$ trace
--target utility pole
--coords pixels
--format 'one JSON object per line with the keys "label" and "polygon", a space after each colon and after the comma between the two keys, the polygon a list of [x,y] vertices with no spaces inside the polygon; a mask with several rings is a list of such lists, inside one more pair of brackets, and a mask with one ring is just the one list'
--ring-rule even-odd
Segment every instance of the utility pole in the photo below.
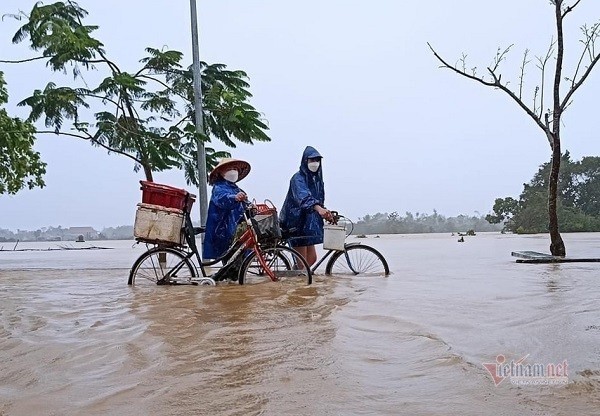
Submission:
{"label": "utility pole", "polygon": [[[190,0],[191,22],[192,46],[193,70],[194,103],[195,115],[195,124],[197,133],[204,135],[203,115],[200,66],[198,26],[196,0]],[[207,182],[206,184],[207,173],[205,149],[203,140],[199,137],[197,143],[197,161],[198,177],[200,220],[201,227],[206,225],[208,204],[207,189]]]}

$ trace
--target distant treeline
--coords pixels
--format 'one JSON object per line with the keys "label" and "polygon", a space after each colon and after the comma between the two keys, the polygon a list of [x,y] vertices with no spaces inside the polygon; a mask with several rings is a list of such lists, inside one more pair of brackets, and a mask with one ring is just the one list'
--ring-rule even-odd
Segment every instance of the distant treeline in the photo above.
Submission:
{"label": "distant treeline", "polygon": [[[499,231],[504,227],[500,224],[490,224],[483,216],[471,216],[461,215],[454,217],[446,217],[439,214],[434,210],[432,215],[419,213],[413,214],[408,212],[402,217],[397,212],[387,213],[379,213],[362,217],[354,225],[354,234],[386,234],[464,232],[471,230],[478,232],[493,231]],[[19,230],[15,232],[0,228],[0,242],[31,241],[61,241],[74,240],[74,236],[68,234],[68,229],[57,227],[46,227],[33,231]],[[85,235],[85,240],[110,240],[133,239],[133,226],[105,227],[101,232],[95,232],[91,235]]]}
{"label": "distant treeline", "polygon": [[389,213],[379,213],[372,215],[367,215],[359,219],[355,225],[353,234],[393,234],[463,232],[471,230],[478,232],[493,231],[500,231],[503,227],[498,224],[491,224],[486,220],[484,216],[473,216],[461,215],[454,217],[446,217],[439,214],[434,210],[432,215],[419,213],[413,214],[407,211],[403,217],[396,212]]}
{"label": "distant treeline", "polygon": [[[0,228],[0,242],[33,241],[74,241],[79,233],[73,234],[70,228],[63,228],[62,226],[54,227],[50,226],[35,230],[18,230],[14,232],[10,230]],[[83,234],[84,240],[112,240],[133,239],[133,226],[119,226],[115,227],[104,228],[102,231],[98,232],[89,227],[90,231]]]}

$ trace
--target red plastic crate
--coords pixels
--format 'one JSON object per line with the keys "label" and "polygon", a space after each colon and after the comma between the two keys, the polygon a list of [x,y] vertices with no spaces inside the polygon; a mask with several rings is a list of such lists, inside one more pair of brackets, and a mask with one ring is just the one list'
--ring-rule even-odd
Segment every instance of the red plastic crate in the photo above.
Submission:
{"label": "red plastic crate", "polygon": [[255,204],[256,208],[256,213],[259,215],[270,215],[277,212],[276,208],[272,206],[270,206],[266,204]]}
{"label": "red plastic crate", "polygon": [[269,215],[277,212],[277,210],[273,203],[269,200],[268,199],[261,203],[256,203],[254,204],[256,208],[257,214],[269,214]]}
{"label": "red plastic crate", "polygon": [[142,193],[142,203],[147,204],[157,205],[169,208],[175,208],[189,213],[195,200],[195,195],[191,194],[185,190],[162,184],[145,181],[140,181]]}

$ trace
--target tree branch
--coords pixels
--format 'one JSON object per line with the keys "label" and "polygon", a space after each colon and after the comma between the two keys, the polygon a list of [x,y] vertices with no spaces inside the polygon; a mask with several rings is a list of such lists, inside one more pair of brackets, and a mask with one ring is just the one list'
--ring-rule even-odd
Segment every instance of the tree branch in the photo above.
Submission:
{"label": "tree branch", "polygon": [[545,80],[545,72],[546,66],[554,51],[554,46],[556,42],[552,39],[546,55],[543,59],[539,57],[536,57],[539,63],[540,64],[536,66],[540,69],[541,73],[540,98],[540,112],[538,116],[540,120],[543,114],[544,104]]}
{"label": "tree branch", "polygon": [[158,83],[162,85],[169,91],[175,95],[187,101],[187,97],[186,97],[175,91],[167,84],[159,79],[156,78],[149,75],[139,75],[139,78],[145,78],[153,81]]}
{"label": "tree branch", "polygon": [[571,97],[575,92],[583,83],[589,75],[594,67],[600,59],[600,53],[594,57],[594,58],[582,76],[579,81],[577,81],[565,96],[560,106],[561,110],[565,109]]}
{"label": "tree branch", "polygon": [[497,88],[503,91],[511,97],[534,121],[545,133],[547,131],[546,126],[542,123],[540,119],[529,107],[524,104],[522,100],[518,97],[509,89],[501,83],[501,75],[497,76],[491,68],[488,69],[494,81],[492,82],[486,81],[479,77],[471,75],[463,71],[457,69],[451,66],[442,58],[438,54],[428,42],[427,44],[436,58],[442,63],[442,67],[449,69],[465,77],[473,80],[487,86]]}
{"label": "tree branch", "polygon": [[427,44],[433,53],[436,58],[442,63],[442,68],[446,68],[451,70],[461,75],[487,86],[495,86],[495,84],[491,82],[486,81],[476,76],[468,74],[464,70],[462,71],[450,65],[442,58],[441,58],[429,43]]}
{"label": "tree branch", "polygon": [[506,56],[514,45],[509,45],[508,47],[503,50],[505,51],[500,52],[500,48],[498,48],[497,53],[494,59],[494,65],[493,70],[494,72],[498,69],[501,62],[505,60]]}
{"label": "tree branch", "polygon": [[29,62],[38,60],[47,58],[42,56],[41,57],[37,57],[19,60],[0,60],[0,63],[11,64],[15,64]]}
{"label": "tree branch", "polygon": [[141,165],[141,161],[135,157],[127,153],[110,147],[100,142],[93,137],[88,134],[88,137],[72,133],[51,131],[36,131],[36,134],[48,134],[61,135],[73,137],[88,141],[91,141],[104,148],[108,151],[123,155],[131,159],[137,163]]}
{"label": "tree branch", "polygon": [[546,113],[544,115],[544,122],[546,127],[545,131],[547,139],[550,145],[550,146],[552,150],[554,146],[552,133],[550,128],[549,115],[550,114]]}
{"label": "tree branch", "polygon": [[92,98],[96,98],[100,100],[109,102],[115,105],[115,106],[119,106],[119,104],[117,102],[110,98],[106,96],[100,96],[93,94],[81,94],[84,96]]}
{"label": "tree branch", "polygon": [[524,81],[525,69],[526,65],[531,61],[526,60],[530,49],[526,49],[524,53],[521,69],[519,87],[519,93],[518,98],[522,100],[522,93]]}
{"label": "tree branch", "polygon": [[117,65],[108,59],[102,51],[98,51],[99,54],[103,59],[98,62],[105,62],[110,68],[114,75],[115,74],[121,74],[121,72]]}
{"label": "tree branch", "polygon": [[563,13],[561,17],[563,19],[564,19],[566,15],[572,11],[580,2],[582,0],[578,0],[571,6],[567,7],[565,11]]}
{"label": "tree branch", "polygon": [[[539,86],[536,86],[534,90],[533,103],[533,112],[537,114],[537,99],[540,88]],[[541,116],[541,109],[540,111],[540,118]]]}

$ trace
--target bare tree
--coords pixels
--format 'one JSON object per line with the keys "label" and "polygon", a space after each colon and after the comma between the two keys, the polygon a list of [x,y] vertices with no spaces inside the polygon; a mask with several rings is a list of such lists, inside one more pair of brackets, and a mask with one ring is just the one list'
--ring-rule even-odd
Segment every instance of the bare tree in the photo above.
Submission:
{"label": "bare tree", "polygon": [[[549,143],[552,153],[548,195],[548,207],[549,229],[551,239],[550,250],[553,255],[566,256],[566,249],[559,231],[557,208],[558,183],[561,158],[561,138],[560,133],[561,117],[571,102],[573,95],[584,82],[600,59],[600,51],[596,51],[595,46],[600,33],[600,23],[596,23],[589,27],[585,25],[581,27],[583,35],[581,42],[583,46],[572,77],[563,77],[564,42],[563,23],[565,18],[583,0],[576,0],[569,6],[565,0],[549,0],[555,9],[556,31],[556,40],[552,40],[545,56],[537,57],[537,67],[541,73],[541,84],[535,87],[532,106],[525,104],[523,94],[525,68],[530,63],[529,50],[525,51],[520,70],[518,89],[514,91],[508,87],[509,83],[502,81],[502,75],[499,71],[500,64],[505,60],[512,47],[498,49],[491,65],[487,67],[487,75],[477,75],[476,68],[468,69],[464,53],[456,65],[451,65],[439,55],[428,42],[428,45],[434,55],[441,63],[441,67],[449,69],[458,74],[489,87],[503,91],[527,113],[544,133]],[[545,107],[545,81],[546,73],[550,68],[552,57],[555,63],[552,90],[552,104]],[[561,81],[565,81],[566,91],[561,95]]]}

